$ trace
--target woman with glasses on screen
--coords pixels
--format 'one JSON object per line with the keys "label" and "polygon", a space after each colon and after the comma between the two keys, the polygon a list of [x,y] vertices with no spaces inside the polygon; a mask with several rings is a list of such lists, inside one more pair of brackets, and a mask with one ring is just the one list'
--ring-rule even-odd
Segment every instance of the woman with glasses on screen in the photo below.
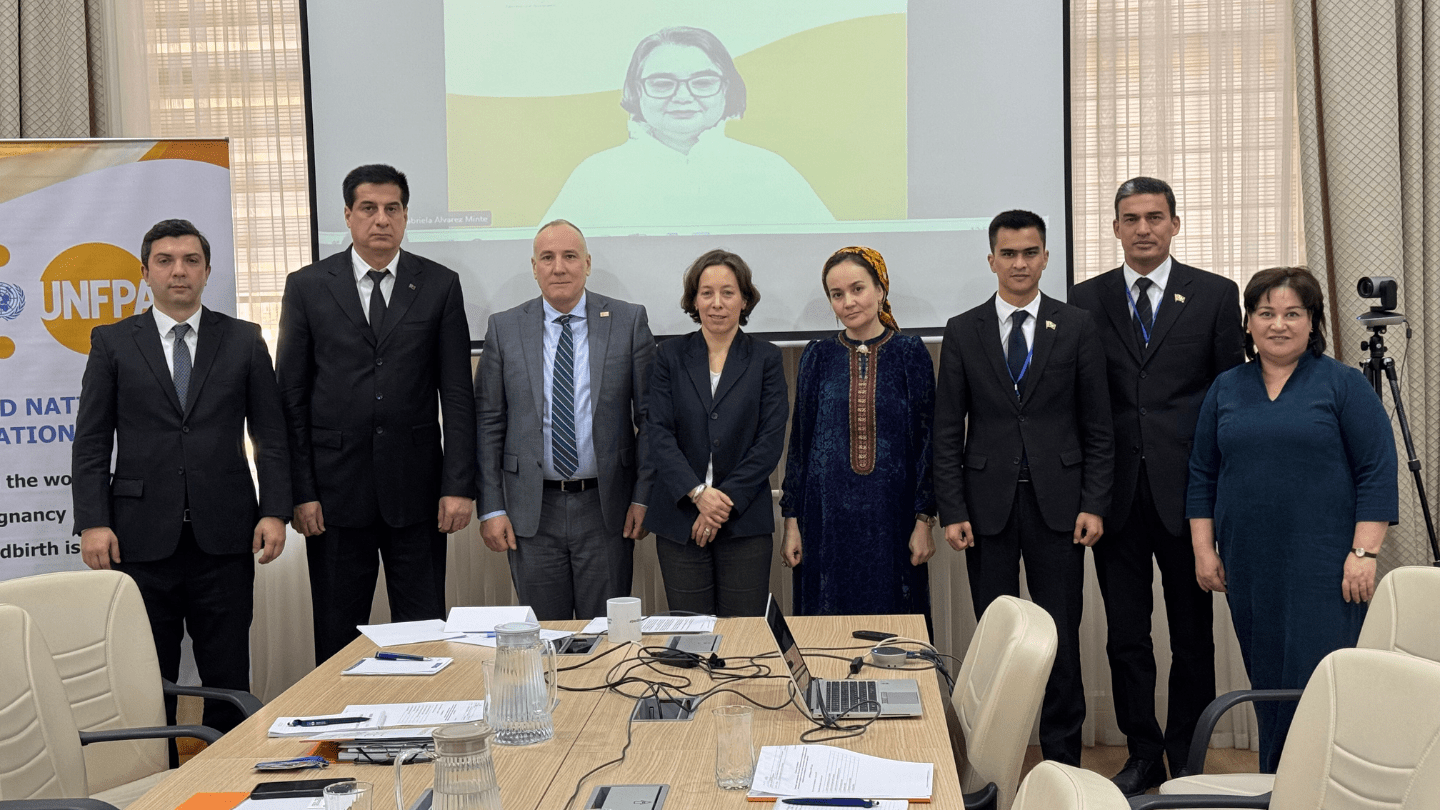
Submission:
{"label": "woman with glasses on screen", "polygon": [[725,136],[724,121],[742,116],[746,108],[746,86],[724,45],[710,31],[688,27],[665,28],[641,41],[634,51],[622,89],[621,106],[630,116],[628,140],[622,145],[589,156],[574,170],[542,222],[562,216],[588,226],[697,226],[831,222],[835,219],[802,175],[778,154]]}
{"label": "woman with glasses on screen", "polygon": [[923,614],[930,619],[927,560],[934,554],[935,499],[931,475],[931,442],[936,380],[930,355],[919,336],[902,335],[888,305],[889,278],[883,257],[872,248],[856,246],[838,250],[823,264],[821,284],[843,330],[827,339],[812,341],[801,355],[781,506],[785,522],[782,564],[794,567],[794,613],[801,615]]}

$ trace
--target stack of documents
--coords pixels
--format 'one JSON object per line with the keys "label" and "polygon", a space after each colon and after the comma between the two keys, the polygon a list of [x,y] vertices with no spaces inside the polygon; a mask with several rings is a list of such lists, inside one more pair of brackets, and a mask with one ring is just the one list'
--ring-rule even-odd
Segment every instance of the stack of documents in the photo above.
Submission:
{"label": "stack of documents", "polygon": [[[364,735],[384,729],[404,729],[408,731],[442,725],[471,722],[484,718],[485,700],[384,704],[356,704],[347,706],[342,713],[325,715],[310,715],[303,718],[281,717],[276,719],[269,730],[269,737],[301,737],[311,740],[342,740],[357,739]],[[368,719],[362,722],[308,726],[293,726],[290,721],[301,719],[314,720],[346,717],[363,717]]]}
{"label": "stack of documents", "polygon": [[[716,621],[715,616],[650,616],[644,618],[641,624],[641,634],[648,635],[687,633],[713,633]],[[608,631],[608,617],[601,616],[591,620],[581,632],[585,634],[602,634]]]}
{"label": "stack of documents", "polygon": [[933,790],[934,764],[884,759],[824,745],[763,746],[758,757],[748,799],[759,801],[788,797],[812,797],[886,799],[930,801]]}
{"label": "stack of documents", "polygon": [[387,647],[451,639],[463,636],[463,632],[446,632],[444,620],[429,620],[358,626],[359,631],[378,647]]}

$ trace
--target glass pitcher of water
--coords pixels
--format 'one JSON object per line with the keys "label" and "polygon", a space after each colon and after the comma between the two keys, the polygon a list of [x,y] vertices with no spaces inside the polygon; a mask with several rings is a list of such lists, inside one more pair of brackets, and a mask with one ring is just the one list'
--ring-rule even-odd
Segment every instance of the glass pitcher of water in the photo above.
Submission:
{"label": "glass pitcher of water", "polygon": [[540,638],[540,625],[534,621],[499,624],[495,629],[497,641],[493,683],[488,684],[487,720],[495,732],[495,743],[505,745],[529,745],[551,739],[554,733],[552,713],[557,699],[556,651],[551,641]]}
{"label": "glass pitcher of water", "polygon": [[[483,721],[441,726],[432,733],[435,745],[431,810],[503,810],[490,746],[494,735],[493,729]],[[405,808],[402,779],[402,765],[413,757],[424,754],[423,749],[413,749],[396,756],[394,764],[394,779],[396,808]]]}

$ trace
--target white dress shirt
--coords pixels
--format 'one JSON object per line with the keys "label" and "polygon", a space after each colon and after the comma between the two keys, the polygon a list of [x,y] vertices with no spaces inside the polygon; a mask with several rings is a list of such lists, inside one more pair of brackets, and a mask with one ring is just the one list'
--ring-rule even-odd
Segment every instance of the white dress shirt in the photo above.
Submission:
{"label": "white dress shirt", "polygon": [[[570,328],[574,345],[573,370],[576,444],[579,462],[572,479],[582,479],[598,477],[593,440],[593,414],[590,385],[590,370],[586,305],[588,293],[583,294],[571,311]],[[542,416],[542,432],[544,444],[544,478],[552,480],[562,479],[554,465],[552,439],[553,378],[555,359],[563,327],[555,321],[563,314],[541,298],[544,316],[543,377],[545,407]]]}
{"label": "white dress shirt", "polygon": [[1028,347],[1033,348],[1035,331],[1039,308],[1040,296],[1037,292],[1034,298],[1023,307],[1016,307],[1006,302],[997,294],[995,298],[995,307],[999,323],[999,330],[1002,352],[1008,356],[1009,338],[1013,323],[1012,321],[1013,313],[1018,309],[1023,309],[1029,316],[1021,327]]}
{"label": "white dress shirt", "polygon": [[[1147,293],[1150,299],[1152,316],[1158,315],[1158,311],[1163,299],[1163,293],[1168,282],[1168,278],[1173,265],[1173,258],[1168,256],[1160,265],[1145,276],[1152,284]],[[1139,293],[1136,283],[1143,276],[1126,264],[1123,267],[1123,274],[1130,294],[1130,298],[1137,302]],[[1136,314],[1133,303],[1130,308],[1132,316]]]}
{"label": "white dress shirt", "polygon": [[388,306],[391,299],[395,282],[396,268],[399,256],[399,250],[385,267],[372,268],[362,259],[352,246],[351,250],[353,271],[355,278],[361,304],[361,308],[368,323],[370,299],[374,284],[368,276],[368,272],[372,270],[389,270],[380,283],[382,297]]}
{"label": "white dress shirt", "polygon": [[[178,322],[163,312],[157,307],[152,307],[152,312],[159,332],[167,366],[173,379],[174,371],[174,348],[175,338],[172,331]],[[191,327],[184,340],[189,351],[192,362],[192,370],[198,344],[198,331],[203,309],[199,309],[183,322]]]}

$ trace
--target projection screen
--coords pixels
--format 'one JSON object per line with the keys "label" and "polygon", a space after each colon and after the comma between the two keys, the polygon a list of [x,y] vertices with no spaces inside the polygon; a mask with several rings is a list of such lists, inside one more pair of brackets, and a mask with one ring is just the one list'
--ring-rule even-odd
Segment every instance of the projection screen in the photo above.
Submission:
{"label": "projection screen", "polygon": [[904,330],[935,333],[948,318],[983,301],[996,287],[986,262],[988,221],[1002,209],[1027,208],[1046,218],[1051,259],[1041,289],[1063,298],[1068,274],[1066,3],[1046,0],[982,3],[941,0],[427,0],[406,4],[368,0],[310,0],[302,4],[310,133],[313,232],[317,259],[349,245],[340,183],[351,167],[387,162],[407,173],[411,191],[405,248],[455,268],[463,280],[472,338],[482,338],[488,315],[539,295],[528,261],[538,225],[562,217],[583,229],[594,263],[589,288],[646,305],[656,335],[679,334],[697,328],[678,307],[681,274],[695,257],[717,246],[735,251],[750,263],[763,298],[746,329],[778,339],[800,339],[836,329],[819,281],[823,260],[842,245],[867,244],[884,254],[891,272],[893,308]]}

